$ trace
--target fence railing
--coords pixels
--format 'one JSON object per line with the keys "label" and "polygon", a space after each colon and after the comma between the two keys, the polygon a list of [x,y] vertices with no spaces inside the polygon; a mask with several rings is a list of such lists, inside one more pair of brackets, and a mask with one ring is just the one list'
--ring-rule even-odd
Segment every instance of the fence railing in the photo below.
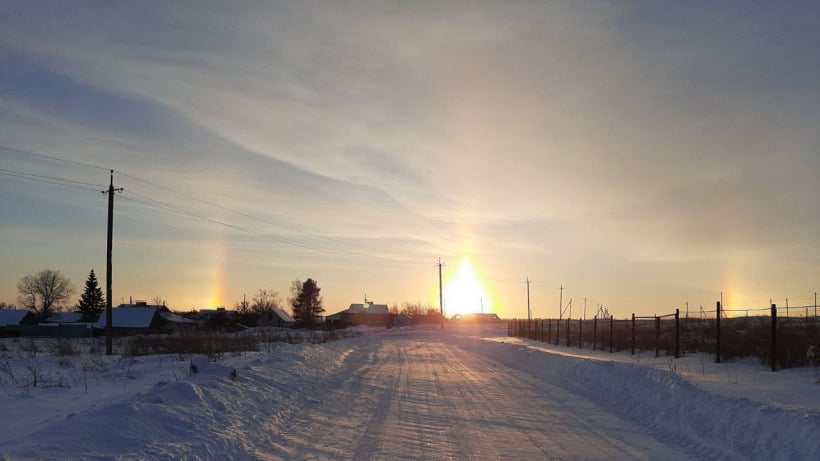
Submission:
{"label": "fence railing", "polygon": [[714,354],[716,362],[735,357],[758,357],[773,370],[811,364],[820,365],[820,316],[783,316],[774,303],[768,308],[754,309],[724,310],[718,301],[714,311],[701,311],[699,317],[681,316],[680,310],[663,315],[641,316],[634,315],[626,319],[605,318],[581,319],[513,319],[508,321],[508,336],[521,337],[568,347],[589,347],[595,350],[607,350],[611,353],[628,350],[634,355],[637,351],[654,350],[656,358],[663,352],[677,358],[687,353],[702,352]]}

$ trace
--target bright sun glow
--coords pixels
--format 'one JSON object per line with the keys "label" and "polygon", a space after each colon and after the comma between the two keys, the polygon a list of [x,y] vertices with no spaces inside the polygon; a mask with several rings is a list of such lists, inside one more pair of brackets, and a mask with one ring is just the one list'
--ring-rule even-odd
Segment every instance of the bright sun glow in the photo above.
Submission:
{"label": "bright sun glow", "polygon": [[465,259],[461,263],[455,274],[446,281],[444,288],[444,301],[445,313],[447,317],[451,317],[457,314],[461,314],[483,312],[487,313],[491,311],[491,300],[469,261]]}

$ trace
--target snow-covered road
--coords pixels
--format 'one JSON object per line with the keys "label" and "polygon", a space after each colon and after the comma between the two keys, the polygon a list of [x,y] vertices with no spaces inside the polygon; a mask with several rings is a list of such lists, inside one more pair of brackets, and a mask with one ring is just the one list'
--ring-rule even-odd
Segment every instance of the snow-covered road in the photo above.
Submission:
{"label": "snow-covered road", "polygon": [[[413,330],[378,332],[324,344],[276,344],[273,351],[226,358],[222,365],[197,360],[198,374],[187,375],[188,362],[161,355],[130,359],[97,356],[73,358],[76,364],[66,367],[65,358],[7,359],[7,374],[24,374],[24,370],[37,368],[42,376],[62,376],[61,382],[77,384],[52,388],[0,389],[0,459],[135,459],[260,460],[345,459],[378,460],[597,459],[750,459],[773,460],[817,459],[820,452],[820,414],[814,405],[797,406],[793,399],[771,398],[776,394],[818,391],[811,369],[774,374],[765,371],[748,385],[737,380],[738,373],[723,368],[736,395],[749,391],[750,399],[711,391],[679,371],[613,360],[618,355],[602,355],[596,358],[563,355],[569,350],[503,337],[504,327],[488,329]],[[106,372],[79,381],[65,374],[91,359]],[[701,363],[699,375],[708,378],[707,367]],[[680,368],[690,368],[682,358]],[[128,373],[111,374],[121,368]]]}
{"label": "snow-covered road", "polygon": [[629,424],[583,398],[536,380],[521,372],[503,366],[478,354],[435,340],[436,336],[424,333],[386,337],[353,352],[320,400],[295,414],[282,430],[282,444],[271,454],[296,459],[393,459],[416,460],[555,459],[612,460],[619,459],[674,459],[683,457],[673,449],[650,438]]}

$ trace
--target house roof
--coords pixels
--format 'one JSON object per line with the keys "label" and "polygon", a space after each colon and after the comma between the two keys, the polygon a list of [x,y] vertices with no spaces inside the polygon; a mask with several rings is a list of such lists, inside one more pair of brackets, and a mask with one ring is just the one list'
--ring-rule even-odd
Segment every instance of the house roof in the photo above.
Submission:
{"label": "house roof", "polygon": [[342,312],[351,313],[380,314],[388,314],[389,312],[388,306],[385,304],[363,303],[355,303],[350,305],[350,306],[347,310]]}
{"label": "house roof", "polygon": [[364,304],[360,303],[355,303],[350,305],[348,309],[333,314],[326,317],[327,319],[332,321],[340,319],[342,314],[389,314],[389,310],[387,304],[380,304],[368,303]]}
{"label": "house roof", "polygon": [[20,309],[21,310],[13,309],[0,309],[0,325],[19,325],[23,320],[29,312],[28,310]]}
{"label": "house roof", "polygon": [[[115,309],[112,309],[112,326],[116,328],[149,328],[157,312],[157,307],[153,306],[143,306],[121,305]],[[106,328],[107,315],[104,310],[95,326],[99,328]]]}
{"label": "house roof", "polygon": [[[199,323],[195,320],[186,318],[178,314],[167,311],[160,311],[159,315],[165,321],[180,325],[184,324],[191,325]],[[116,317],[113,318],[116,319]]]}
{"label": "house roof", "polygon": [[295,323],[295,319],[281,308],[275,308],[274,307],[273,312],[282,322],[291,323]]}
{"label": "house roof", "polygon": [[50,323],[77,323],[81,321],[83,314],[79,312],[58,312],[48,317],[47,322]]}
{"label": "house roof", "polygon": [[217,308],[205,308],[197,310],[196,313],[200,318],[207,319],[215,316],[220,314],[230,318],[235,316],[239,313],[235,310],[228,310],[223,307]]}

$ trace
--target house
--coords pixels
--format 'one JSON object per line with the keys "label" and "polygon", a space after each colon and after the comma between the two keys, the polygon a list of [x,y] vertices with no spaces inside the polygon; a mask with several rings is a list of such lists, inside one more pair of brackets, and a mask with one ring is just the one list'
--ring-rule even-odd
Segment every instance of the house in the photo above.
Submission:
{"label": "house", "polygon": [[296,322],[294,318],[284,310],[280,308],[274,308],[273,311],[272,325],[280,327],[293,327]]}
{"label": "house", "polygon": [[296,320],[284,310],[280,308],[275,308],[260,315],[257,321],[257,326],[263,327],[267,326],[291,328],[295,326]]}
{"label": "house", "polygon": [[164,331],[175,331],[197,327],[200,323],[195,320],[187,318],[181,315],[171,312],[166,306],[161,306],[158,311],[163,324],[162,327]]}
{"label": "house", "polygon": [[[159,314],[159,306],[150,305],[139,303],[137,304],[122,304],[112,309],[112,328],[121,333],[129,333],[146,332],[150,330],[160,330],[163,321]],[[105,329],[107,321],[107,312],[103,311],[95,325],[95,328]]]}
{"label": "house", "polygon": [[70,323],[78,323],[82,321],[83,314],[80,312],[58,312],[48,317],[45,323],[55,323],[59,324]]}
{"label": "house", "polygon": [[326,322],[330,325],[341,328],[360,325],[391,327],[394,322],[395,314],[390,313],[387,304],[377,304],[366,301],[359,304],[355,303],[350,305],[348,309],[326,317]]}
{"label": "house", "polygon": [[238,317],[238,312],[234,310],[228,310],[224,307],[218,307],[213,309],[201,309],[197,311],[197,317],[202,320],[207,322],[215,318],[222,318],[227,321],[233,321]]}
{"label": "house", "polygon": [[36,318],[30,311],[22,309],[0,309],[0,337],[17,337],[22,335],[26,326],[36,326],[37,322]]}
{"label": "house", "polygon": [[29,310],[21,309],[0,309],[0,327],[5,326],[30,325],[38,324],[34,315]]}
{"label": "house", "polygon": [[[172,312],[164,305],[150,305],[144,302],[138,302],[134,304],[122,304],[112,309],[112,328],[119,333],[129,334],[134,333],[159,332],[170,332],[182,329],[196,327],[198,322]],[[107,316],[104,310],[93,328],[105,329]]]}

